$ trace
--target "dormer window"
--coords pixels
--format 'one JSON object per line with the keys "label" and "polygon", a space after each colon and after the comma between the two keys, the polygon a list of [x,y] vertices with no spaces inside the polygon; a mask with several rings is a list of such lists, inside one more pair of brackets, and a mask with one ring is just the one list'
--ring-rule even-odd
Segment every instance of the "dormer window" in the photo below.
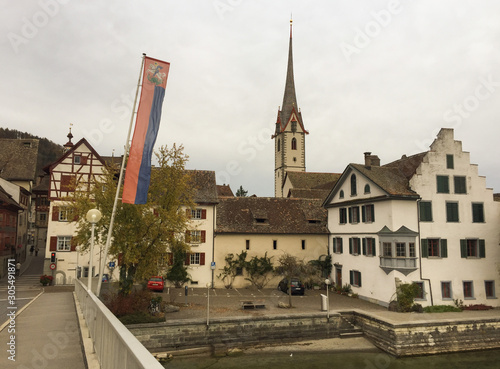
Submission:
{"label": "dormer window", "polygon": [[344,191],[342,190],[340,190],[339,194],[339,198],[342,199],[344,198]]}
{"label": "dormer window", "polygon": [[364,193],[366,194],[370,194],[371,190],[370,192],[370,185],[368,184],[366,184],[364,188]]}

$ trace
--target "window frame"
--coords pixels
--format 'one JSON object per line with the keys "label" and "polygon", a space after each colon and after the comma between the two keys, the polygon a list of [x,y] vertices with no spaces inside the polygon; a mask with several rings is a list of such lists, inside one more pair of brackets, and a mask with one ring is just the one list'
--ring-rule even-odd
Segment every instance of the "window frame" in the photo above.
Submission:
{"label": "window frame", "polygon": [[446,165],[447,169],[454,169],[454,155],[452,154],[447,154],[446,157]]}
{"label": "window frame", "polygon": [[[462,281],[463,290],[464,300],[466,299],[468,300],[475,299],[474,294],[474,288],[473,281],[469,280],[464,280],[466,281]],[[470,295],[469,297],[469,293],[470,291]]]}
{"label": "window frame", "polygon": [[449,176],[447,175],[436,175],[436,187],[437,193],[449,194],[450,193],[449,180]]}
{"label": "window frame", "polygon": [[365,237],[367,238],[363,238],[363,255],[370,256],[376,256],[376,245],[375,238],[371,237]]}
{"label": "window frame", "polygon": [[347,208],[343,207],[344,208],[339,208],[339,224],[344,225],[342,224],[347,224],[348,218],[347,212],[348,214]]}
{"label": "window frame", "polygon": [[[455,201],[446,201],[445,205],[446,209],[446,219],[447,223],[459,223],[460,221],[459,206],[459,202]],[[454,213],[456,209],[456,214],[454,214]],[[456,215],[456,217],[453,216]]]}
{"label": "window frame", "polygon": [[419,201],[419,220],[422,222],[433,222],[432,201],[428,201],[427,200],[423,201]]}
{"label": "window frame", "polygon": [[415,298],[415,300],[420,301],[425,301],[426,299],[425,283],[422,281],[414,281],[416,282],[412,282],[420,287],[420,294],[418,294]]}
{"label": "window frame", "polygon": [[351,286],[356,287],[361,287],[362,285],[362,283],[361,272],[357,270],[350,270],[350,282]]}
{"label": "window frame", "polygon": [[[484,203],[480,202],[472,202],[471,206],[472,208],[472,222],[475,223],[485,223],[484,208]],[[480,210],[480,219],[476,219],[476,217],[478,210]],[[480,206],[480,209],[476,209],[478,208],[476,207]]]}
{"label": "window frame", "polygon": [[[465,176],[455,176],[453,177],[454,187],[454,193],[457,194],[467,194],[467,177]],[[463,179],[463,184],[462,182]]]}
{"label": "window frame", "polygon": [[332,242],[332,252],[338,254],[342,254],[343,252],[343,238],[341,237],[333,237]]}
{"label": "window frame", "polygon": [[[442,300],[453,300],[452,283],[451,281],[441,281],[441,296]],[[448,295],[447,296],[445,292],[447,292]]]}
{"label": "window frame", "polygon": [[353,173],[350,178],[351,196],[357,196],[357,181],[356,174]]}
{"label": "window frame", "polygon": [[72,236],[57,236],[57,240],[56,249],[57,252],[70,252],[71,250],[71,248]]}
{"label": "window frame", "polygon": [[293,137],[291,141],[291,150],[297,150],[297,141],[295,137]]}
{"label": "window frame", "polygon": [[[484,281],[485,287],[485,295],[487,299],[494,299],[498,298],[496,296],[495,281],[493,280],[486,280]],[[491,284],[491,286],[489,289],[488,285]],[[491,291],[488,290],[492,289],[491,290]]]}
{"label": "window frame", "polygon": [[350,237],[349,240],[349,248],[350,254],[354,255],[355,256],[359,255],[362,253],[361,246],[361,242],[359,237]]}

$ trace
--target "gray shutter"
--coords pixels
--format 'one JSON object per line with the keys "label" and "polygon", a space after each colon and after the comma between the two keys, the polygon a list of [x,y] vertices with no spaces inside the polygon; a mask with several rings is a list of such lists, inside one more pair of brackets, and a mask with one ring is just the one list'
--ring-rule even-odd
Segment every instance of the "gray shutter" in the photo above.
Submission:
{"label": "gray shutter", "polygon": [[422,257],[427,258],[428,258],[428,240],[426,239],[422,239],[421,242],[421,253]]}
{"label": "gray shutter", "polygon": [[479,257],[481,258],[485,258],[485,241],[484,239],[480,239],[479,242]]}
{"label": "gray shutter", "polygon": [[440,242],[440,256],[443,258],[447,258],[447,239],[441,239]]}
{"label": "gray shutter", "polygon": [[461,239],[460,242],[461,259],[462,258],[466,258],[467,256],[467,241],[465,239]]}

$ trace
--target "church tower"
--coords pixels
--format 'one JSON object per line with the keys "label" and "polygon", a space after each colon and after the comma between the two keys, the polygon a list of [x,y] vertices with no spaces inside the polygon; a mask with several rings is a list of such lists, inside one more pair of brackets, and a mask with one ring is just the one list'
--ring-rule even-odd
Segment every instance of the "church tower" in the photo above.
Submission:
{"label": "church tower", "polygon": [[305,135],[308,134],[304,127],[300,110],[297,104],[294,81],[293,68],[292,43],[292,20],[290,20],[290,33],[288,63],[285,88],[282,107],[278,111],[275,132],[272,137],[275,141],[275,197],[283,197],[288,194],[283,194],[283,187],[285,176],[287,171],[298,171],[305,172]]}

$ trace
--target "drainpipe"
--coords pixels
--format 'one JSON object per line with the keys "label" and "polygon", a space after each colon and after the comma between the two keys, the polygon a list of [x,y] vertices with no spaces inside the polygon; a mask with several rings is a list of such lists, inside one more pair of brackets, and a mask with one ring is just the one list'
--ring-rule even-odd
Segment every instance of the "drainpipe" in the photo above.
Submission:
{"label": "drainpipe", "polygon": [[[215,235],[216,221],[216,204],[214,204],[213,207],[213,227],[212,231],[213,235],[212,242],[212,262],[216,261],[215,260],[214,258],[215,256],[215,241],[216,233]],[[211,272],[211,286],[213,290],[214,288],[214,274],[215,270],[212,269]]]}
{"label": "drainpipe", "polygon": [[428,278],[423,278],[422,266],[421,247],[420,223],[420,207],[419,205],[422,199],[418,199],[416,203],[417,205],[417,213],[418,235],[418,245],[419,265],[420,279],[426,281],[428,281],[429,287],[429,291],[431,303],[431,306],[434,306],[433,302],[433,298],[431,280]]}

